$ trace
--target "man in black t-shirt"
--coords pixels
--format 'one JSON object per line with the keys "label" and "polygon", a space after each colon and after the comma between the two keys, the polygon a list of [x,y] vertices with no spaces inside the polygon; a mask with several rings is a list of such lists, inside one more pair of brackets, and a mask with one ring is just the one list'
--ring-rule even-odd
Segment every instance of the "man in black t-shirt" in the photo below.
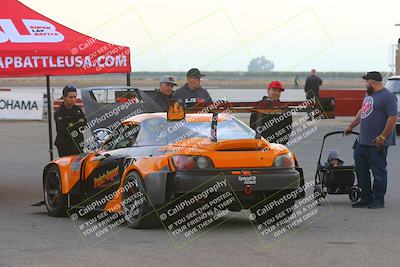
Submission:
{"label": "man in black t-shirt", "polygon": [[[323,82],[322,82],[321,78],[316,75],[316,71],[317,70],[313,69],[311,71],[311,75],[306,78],[305,86],[304,90],[305,90],[307,100],[309,100],[315,97],[315,103],[320,106],[320,95],[319,90],[320,92],[320,86],[321,86]],[[308,112],[308,120],[312,120],[313,119],[311,113],[312,112]]]}
{"label": "man in black t-shirt", "polygon": [[207,90],[201,87],[201,77],[206,76],[200,72],[198,68],[191,68],[187,73],[187,83],[182,87],[178,89],[174,92],[173,97],[179,100],[180,98],[186,106],[192,106],[197,103],[206,102],[213,102]]}

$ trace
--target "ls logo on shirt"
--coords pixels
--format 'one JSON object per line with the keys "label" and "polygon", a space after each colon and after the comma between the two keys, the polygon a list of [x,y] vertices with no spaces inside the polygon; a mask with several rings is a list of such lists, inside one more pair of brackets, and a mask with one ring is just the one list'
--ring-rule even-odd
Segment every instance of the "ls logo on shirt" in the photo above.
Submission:
{"label": "ls logo on shirt", "polygon": [[370,96],[368,96],[364,98],[362,106],[361,118],[363,119],[367,117],[372,113],[373,109],[374,99]]}

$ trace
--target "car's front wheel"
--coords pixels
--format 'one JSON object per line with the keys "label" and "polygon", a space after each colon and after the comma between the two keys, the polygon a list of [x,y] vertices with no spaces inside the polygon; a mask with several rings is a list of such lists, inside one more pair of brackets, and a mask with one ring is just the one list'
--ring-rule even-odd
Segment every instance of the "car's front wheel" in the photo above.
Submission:
{"label": "car's front wheel", "polygon": [[44,197],[45,203],[49,216],[61,217],[66,215],[67,200],[67,196],[62,194],[61,176],[57,165],[52,165],[47,171],[43,181]]}

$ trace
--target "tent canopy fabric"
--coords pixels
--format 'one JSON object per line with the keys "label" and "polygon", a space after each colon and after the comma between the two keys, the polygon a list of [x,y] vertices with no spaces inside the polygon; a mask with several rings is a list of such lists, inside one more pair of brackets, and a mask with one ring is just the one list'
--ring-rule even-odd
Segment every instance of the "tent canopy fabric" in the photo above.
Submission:
{"label": "tent canopy fabric", "polygon": [[23,4],[15,0],[2,0],[2,6],[0,10],[0,77],[37,76],[82,75],[108,73],[128,73],[131,71],[130,60],[130,49],[127,47],[107,43],[77,32],[54,21],[32,10]]}

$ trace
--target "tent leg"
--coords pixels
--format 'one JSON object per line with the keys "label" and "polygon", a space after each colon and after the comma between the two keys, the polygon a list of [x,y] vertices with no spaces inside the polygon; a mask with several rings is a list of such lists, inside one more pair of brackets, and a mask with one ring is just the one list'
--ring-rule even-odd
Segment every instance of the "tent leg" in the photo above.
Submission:
{"label": "tent leg", "polygon": [[46,78],[47,96],[47,104],[48,122],[49,140],[49,145],[50,161],[54,160],[53,159],[53,147],[52,128],[52,113],[51,106],[50,87],[50,78],[47,74]]}
{"label": "tent leg", "polygon": [[126,73],[127,82],[127,86],[131,86],[131,73],[129,72],[130,73]]}

